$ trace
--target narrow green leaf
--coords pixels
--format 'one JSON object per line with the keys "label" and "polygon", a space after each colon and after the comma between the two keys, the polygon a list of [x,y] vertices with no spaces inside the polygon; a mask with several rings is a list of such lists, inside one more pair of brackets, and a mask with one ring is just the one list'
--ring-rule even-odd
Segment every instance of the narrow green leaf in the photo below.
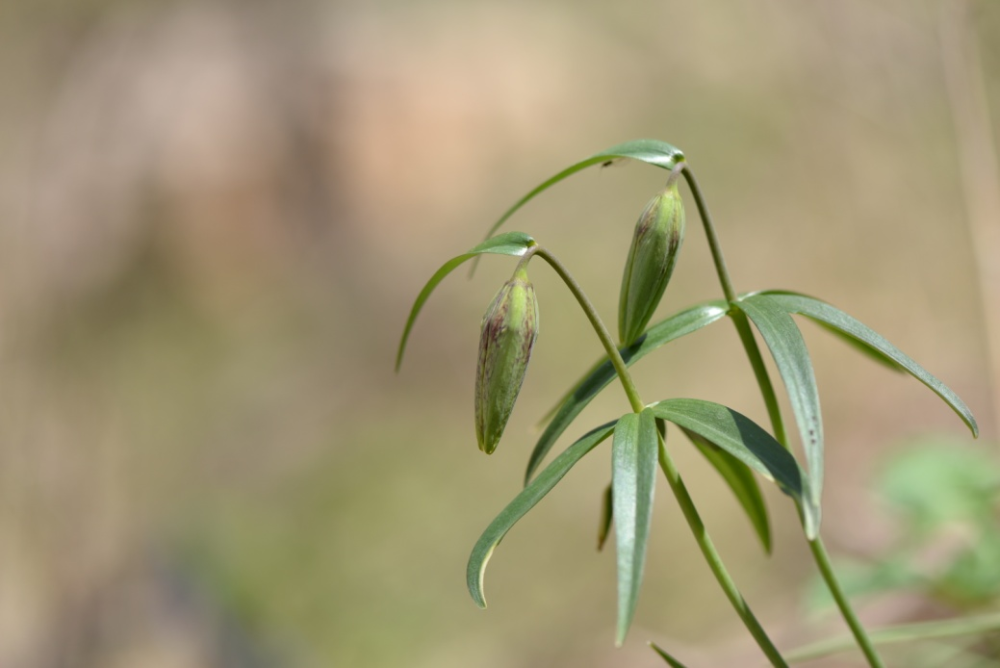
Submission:
{"label": "narrow green leaf", "polygon": [[860,353],[875,362],[894,372],[901,373],[905,371],[903,367],[876,349],[869,346],[863,342],[824,322],[819,320],[812,319],[814,323]]}
{"label": "narrow green leaf", "polygon": [[619,158],[630,158],[671,171],[678,163],[684,161],[684,155],[679,149],[662,141],[647,139],[641,139],[626,142],[612,147],[574,164],[540,184],[515,203],[490,229],[486,236],[490,237],[507,220],[526,203],[545,190],[568,177],[592,165]]}
{"label": "narrow green leaf", "polygon": [[602,497],[602,507],[598,533],[597,550],[602,551],[610,531],[612,525],[613,509],[613,495],[612,486],[610,483],[606,488]]}
{"label": "narrow green leaf", "polygon": [[801,469],[792,455],[765,430],[748,418],[734,410],[713,402],[684,398],[674,398],[652,404],[647,407],[656,417],[669,421],[719,447],[767,479],[776,483],[782,491],[800,501],[803,496],[803,479]]}
{"label": "narrow green leaf", "polygon": [[482,254],[497,254],[513,256],[522,256],[528,249],[536,244],[533,238],[523,232],[508,232],[489,239],[471,249],[467,253],[454,257],[443,265],[430,279],[418,295],[408,317],[400,342],[397,355],[395,369],[399,370],[407,341],[413,325],[422,307],[438,284],[451,272],[466,261]]}
{"label": "narrow green leaf", "polygon": [[799,430],[808,467],[808,490],[806,509],[806,532],[810,541],[817,536],[824,467],[824,438],[818,391],[810,357],[800,330],[787,312],[766,298],[760,300],[757,296],[739,300],[736,304],[749,317],[763,337],[777,366],[787,391]]}
{"label": "narrow green leaf", "polygon": [[538,429],[544,429],[552,420],[564,403],[566,403],[580,388],[588,378],[596,373],[601,366],[607,363],[607,356],[598,360],[589,368],[585,374],[560,397],[538,421],[535,426]]}
{"label": "narrow green leaf", "polygon": [[[576,384],[574,391],[564,399],[532,451],[525,476],[525,485],[530,480],[536,469],[560,436],[596,395],[611,383],[616,374],[610,361],[605,357],[589,374]],[[721,319],[726,314],[728,307],[725,301],[712,301],[703,303],[678,313],[652,326],[632,344],[621,348],[620,352],[628,367],[646,355],[669,342],[696,331]]]}
{"label": "narrow green leaf", "polygon": [[467,565],[467,585],[474,602],[485,609],[486,603],[483,591],[483,582],[486,566],[495,548],[512,526],[537,504],[566,474],[580,459],[610,435],[614,429],[616,420],[591,430],[563,452],[529,485],[518,494],[491,523],[480,537],[473,549]]}
{"label": "narrow green leaf", "polygon": [[680,661],[673,657],[653,642],[649,642],[649,646],[672,668],[687,668]]}
{"label": "narrow green leaf", "polygon": [[767,509],[759,484],[748,466],[729,453],[690,430],[684,429],[685,433],[702,454],[717,471],[732,491],[747,515],[766,552],[770,554],[772,549],[770,525]]}
{"label": "narrow green leaf", "polygon": [[647,409],[638,414],[630,413],[620,418],[615,428],[612,449],[612,464],[613,510],[616,539],[618,579],[618,619],[615,645],[622,646],[634,615],[643,574],[655,486],[658,440],[654,414]]}
{"label": "narrow green leaf", "polygon": [[767,301],[789,313],[801,314],[823,325],[841,333],[877,357],[885,358],[889,364],[897,365],[911,374],[945,401],[968,426],[974,437],[978,437],[978,425],[968,406],[947,386],[883,337],[856,319],[826,302],[798,293],[783,291],[766,291],[747,296],[743,301],[761,302]]}

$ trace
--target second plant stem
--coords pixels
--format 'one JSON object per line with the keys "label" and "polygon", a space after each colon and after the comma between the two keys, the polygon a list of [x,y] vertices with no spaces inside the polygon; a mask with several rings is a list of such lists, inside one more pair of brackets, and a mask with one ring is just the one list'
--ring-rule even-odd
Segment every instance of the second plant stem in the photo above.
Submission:
{"label": "second plant stem", "polygon": [[[758,621],[727,570],[713,543],[675,464],[670,457],[660,436],[659,451],[659,463],[697,543],[713,574],[736,612],[763,652],[775,667],[782,668],[788,665]],[[639,413],[645,408],[625,363],[604,323],[580,286],[559,260],[542,247],[537,247],[534,254],[544,259],[562,279],[578,301],[598,336],[615,369],[634,412]]]}
{"label": "second plant stem", "polygon": [[[789,446],[777,397],[755,337],[745,314],[734,306],[737,297],[724,260],[714,225],[697,181],[686,164],[683,169],[683,174],[689,186],[705,230],[712,256],[723,292],[730,305],[730,314],[750,362],[769,415],[775,437],[785,448]],[[821,539],[817,536],[815,540],[807,541],[818,569],[858,645],[872,668],[884,668],[884,664],[874,647],[864,627],[856,615],[832,568],[828,554]]]}

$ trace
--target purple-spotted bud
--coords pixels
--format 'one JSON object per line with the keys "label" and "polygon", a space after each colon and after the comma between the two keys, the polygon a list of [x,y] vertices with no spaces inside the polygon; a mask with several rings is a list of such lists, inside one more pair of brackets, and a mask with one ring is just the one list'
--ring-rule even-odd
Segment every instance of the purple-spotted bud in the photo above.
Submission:
{"label": "purple-spotted bud", "polygon": [[513,278],[500,289],[483,318],[478,360],[475,393],[475,409],[476,431],[479,448],[487,454],[491,454],[499,442],[520,390],[538,331],[539,317],[535,292],[523,267],[519,267]]}
{"label": "purple-spotted bud", "polygon": [[682,201],[676,185],[671,184],[648,203],[637,222],[632,243],[625,267],[619,305],[619,334],[623,344],[631,344],[642,334],[659,303],[671,276],[684,235],[685,219]]}

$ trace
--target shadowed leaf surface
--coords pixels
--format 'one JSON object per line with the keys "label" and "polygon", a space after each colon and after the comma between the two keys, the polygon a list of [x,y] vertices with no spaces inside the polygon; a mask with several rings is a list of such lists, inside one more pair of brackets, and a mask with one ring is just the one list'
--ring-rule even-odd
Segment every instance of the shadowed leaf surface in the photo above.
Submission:
{"label": "shadowed leaf surface", "polygon": [[[530,457],[525,477],[526,483],[559,437],[596,395],[613,381],[616,375],[612,362],[605,357],[603,362],[599,362],[586,377],[576,384],[575,389],[563,399],[554,416],[534,447]],[[626,366],[630,366],[651,352],[671,341],[696,331],[722,318],[726,313],[727,307],[725,301],[711,301],[684,310],[652,326],[633,344],[620,348],[621,354]]]}

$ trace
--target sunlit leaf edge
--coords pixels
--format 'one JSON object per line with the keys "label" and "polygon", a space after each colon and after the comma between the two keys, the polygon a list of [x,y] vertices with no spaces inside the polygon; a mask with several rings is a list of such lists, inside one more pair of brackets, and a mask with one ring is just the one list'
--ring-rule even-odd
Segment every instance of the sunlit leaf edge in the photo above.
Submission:
{"label": "sunlit leaf edge", "polygon": [[652,139],[639,139],[625,142],[604,150],[570,166],[546,180],[527,193],[502,215],[491,227],[485,237],[489,237],[520,208],[536,196],[562,180],[592,165],[605,162],[611,159],[624,158],[633,159],[671,171],[676,165],[684,160],[683,152],[668,143]]}
{"label": "sunlit leaf edge", "polygon": [[978,424],[965,402],[950,388],[882,336],[860,321],[823,300],[793,291],[768,290],[749,294],[740,301],[767,299],[789,312],[802,315],[841,332],[878,355],[882,356],[917,379],[942,399],[967,425],[974,437],[978,437]]}
{"label": "sunlit leaf edge", "polygon": [[615,427],[612,449],[612,482],[614,501],[613,507],[616,542],[618,589],[618,620],[616,628],[616,646],[622,645],[633,620],[643,576],[652,513],[657,467],[658,437],[654,414],[647,409],[638,414],[630,413],[622,416]]}

